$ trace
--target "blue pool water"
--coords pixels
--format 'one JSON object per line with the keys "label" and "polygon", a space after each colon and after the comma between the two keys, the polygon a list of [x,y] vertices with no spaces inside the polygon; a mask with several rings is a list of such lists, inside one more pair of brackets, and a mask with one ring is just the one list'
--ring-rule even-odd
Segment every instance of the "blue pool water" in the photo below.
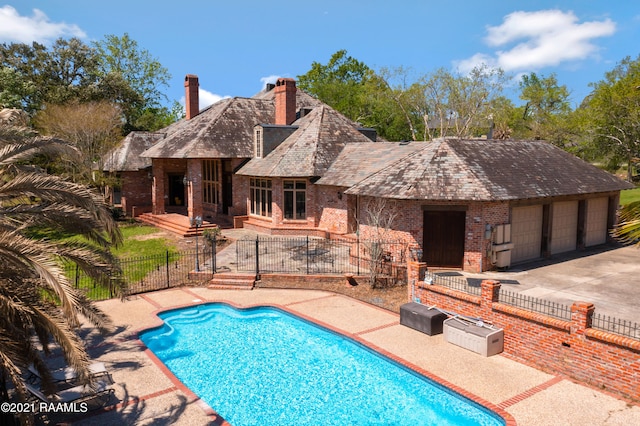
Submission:
{"label": "blue pool water", "polygon": [[227,305],[214,303],[160,313],[164,326],[144,332],[140,338],[173,373],[180,380],[213,409],[234,426],[257,425],[504,425],[504,421],[494,413],[346,337],[337,334],[275,308],[266,307],[238,310]]}

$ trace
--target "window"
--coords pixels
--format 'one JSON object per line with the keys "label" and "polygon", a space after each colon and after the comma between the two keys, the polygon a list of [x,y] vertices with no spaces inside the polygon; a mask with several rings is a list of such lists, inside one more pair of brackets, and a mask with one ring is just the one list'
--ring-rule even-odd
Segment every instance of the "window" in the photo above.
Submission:
{"label": "window", "polygon": [[210,204],[219,204],[221,201],[221,162],[218,158],[214,160],[203,160],[203,202]]}
{"label": "window", "polygon": [[260,158],[262,158],[263,152],[263,139],[262,134],[261,127],[256,127],[254,133],[254,151],[255,157]]}
{"label": "window", "polygon": [[268,217],[271,217],[272,213],[272,184],[270,179],[258,179],[250,178],[250,198],[251,206],[250,210],[251,214]]}
{"label": "window", "polygon": [[284,219],[306,219],[306,181],[298,180],[283,180],[284,196]]}

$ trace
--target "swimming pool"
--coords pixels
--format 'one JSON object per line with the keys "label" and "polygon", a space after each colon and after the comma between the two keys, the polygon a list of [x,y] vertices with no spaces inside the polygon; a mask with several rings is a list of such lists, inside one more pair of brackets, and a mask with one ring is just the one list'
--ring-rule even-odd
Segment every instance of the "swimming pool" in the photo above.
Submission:
{"label": "swimming pool", "polygon": [[178,379],[233,426],[260,425],[504,425],[504,420],[492,412],[350,339],[306,321],[279,309],[270,307],[237,309],[225,304],[211,303],[161,313],[162,326],[141,333],[140,338]]}

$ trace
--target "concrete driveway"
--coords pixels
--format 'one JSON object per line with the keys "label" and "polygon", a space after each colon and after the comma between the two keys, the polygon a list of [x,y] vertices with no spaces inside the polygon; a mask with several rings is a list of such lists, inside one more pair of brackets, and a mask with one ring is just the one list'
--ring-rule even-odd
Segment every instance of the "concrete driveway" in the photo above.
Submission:
{"label": "concrete driveway", "polygon": [[635,246],[622,246],[618,244],[609,244],[579,252],[553,256],[553,258],[516,265],[505,271],[476,274],[462,273],[468,278],[498,279],[504,289],[534,297],[568,305],[578,301],[594,303],[596,309],[595,313],[633,322],[640,323],[640,249]]}

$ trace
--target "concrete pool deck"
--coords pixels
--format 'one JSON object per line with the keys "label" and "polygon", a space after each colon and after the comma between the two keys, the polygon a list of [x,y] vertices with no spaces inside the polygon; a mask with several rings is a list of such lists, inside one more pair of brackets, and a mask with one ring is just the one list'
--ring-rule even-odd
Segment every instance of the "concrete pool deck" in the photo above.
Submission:
{"label": "concrete pool deck", "polygon": [[252,291],[230,290],[215,290],[197,287],[183,287],[134,296],[125,301],[113,300],[98,302],[99,306],[110,315],[116,328],[115,332],[105,337],[87,329],[86,336],[92,358],[104,362],[113,376],[115,395],[108,408],[95,411],[84,417],[69,420],[75,425],[133,424],[138,425],[191,425],[222,424],[219,417],[179,382],[151,355],[137,338],[138,331],[161,324],[156,314],[163,310],[206,302],[224,302],[240,307],[263,305],[276,306],[354,338],[432,377],[436,377],[453,388],[497,409],[518,425],[621,425],[640,424],[640,406],[630,404],[614,396],[574,382],[568,378],[543,372],[500,355],[486,358],[444,341],[442,335],[429,336],[399,324],[399,315],[345,296],[322,291],[304,290],[256,289]]}

